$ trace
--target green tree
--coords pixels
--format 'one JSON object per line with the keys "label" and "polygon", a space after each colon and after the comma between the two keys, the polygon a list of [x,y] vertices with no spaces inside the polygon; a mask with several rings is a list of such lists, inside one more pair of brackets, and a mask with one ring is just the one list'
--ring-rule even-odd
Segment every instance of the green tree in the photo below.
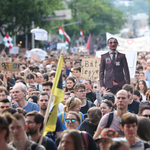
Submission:
{"label": "green tree", "polygon": [[0,3],[0,32],[3,37],[6,33],[9,33],[9,35],[15,35],[20,29],[24,31],[26,26],[28,30],[27,32],[29,32],[31,29],[31,22],[33,21],[35,22],[35,26],[41,26],[45,28],[48,28],[55,23],[57,24],[57,22],[49,21],[44,22],[42,21],[41,23],[41,18],[47,17],[49,15],[54,15],[53,12],[54,10],[58,10],[62,8],[63,7],[61,1],[62,0],[5,0],[1,0]]}
{"label": "green tree", "polygon": [[85,35],[90,33],[96,35],[97,35],[103,32],[108,32],[113,31],[117,32],[121,28],[125,21],[124,17],[123,16],[123,12],[111,4],[113,3],[108,0],[73,0],[69,2],[68,1],[68,6],[72,11],[72,19],[70,20],[65,21],[65,23],[76,22],[80,19],[82,20],[82,24],[78,25],[69,26],[65,27],[66,32],[71,36],[74,34],[79,34],[80,29],[82,29]]}

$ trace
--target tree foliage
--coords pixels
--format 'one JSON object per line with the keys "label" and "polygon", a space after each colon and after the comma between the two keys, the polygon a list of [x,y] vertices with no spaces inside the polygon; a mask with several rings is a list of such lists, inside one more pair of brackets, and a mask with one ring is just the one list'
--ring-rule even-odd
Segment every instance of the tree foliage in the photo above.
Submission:
{"label": "tree foliage", "polygon": [[51,24],[54,24],[52,20],[52,22],[41,22],[40,19],[49,15],[54,15],[53,12],[55,10],[61,9],[62,7],[62,5],[61,0],[5,0],[1,0],[0,3],[0,32],[2,35],[3,36],[7,33],[11,34],[9,35],[14,35],[21,29],[25,31],[25,27],[27,27],[28,31],[27,31],[28,33],[31,29],[31,22],[33,21],[35,22],[35,26],[50,27]]}
{"label": "tree foliage", "polygon": [[72,19],[70,20],[65,21],[65,23],[76,22],[80,19],[82,20],[82,24],[65,27],[65,29],[69,35],[76,34],[74,33],[79,33],[80,29],[82,29],[85,35],[90,33],[96,35],[106,32],[110,32],[114,31],[115,33],[119,31],[119,30],[122,26],[124,24],[125,20],[123,16],[123,12],[119,9],[112,5],[112,3],[108,0],[71,0],[73,1],[69,1],[68,4],[69,7],[72,11]]}

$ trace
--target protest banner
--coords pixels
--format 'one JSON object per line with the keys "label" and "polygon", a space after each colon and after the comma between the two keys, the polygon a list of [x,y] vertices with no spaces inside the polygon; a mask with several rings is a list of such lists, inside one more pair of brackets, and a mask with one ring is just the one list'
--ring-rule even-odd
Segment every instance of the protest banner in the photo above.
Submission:
{"label": "protest banner", "polygon": [[29,53],[31,54],[31,59],[32,59],[39,62],[40,60],[41,62],[41,56],[37,54],[33,53]]}
{"label": "protest banner", "polygon": [[[137,52],[135,51],[118,51],[121,53],[125,54],[126,56],[129,69],[130,74],[130,78],[134,78],[136,68],[137,56]],[[101,55],[105,53],[107,53],[107,51],[97,51],[96,54],[97,57],[100,58],[101,58]]]}
{"label": "protest banner", "polygon": [[0,57],[0,62],[11,62],[13,60],[11,58],[7,57],[2,57],[1,59]]}
{"label": "protest banner", "polygon": [[84,58],[83,60],[82,58],[81,73],[81,80],[96,80],[99,76],[99,68],[100,62],[98,58]]}
{"label": "protest banner", "polygon": [[112,37],[116,38],[118,41],[118,45],[117,50],[126,51],[144,51],[149,52],[150,50],[150,36],[136,38],[130,39],[125,39],[114,35],[109,33],[106,33],[107,40]]}
{"label": "protest banner", "polygon": [[9,53],[12,54],[18,54],[19,52],[19,47],[17,45],[16,47],[12,47],[12,49],[10,49]]}
{"label": "protest banner", "polygon": [[19,72],[20,70],[20,63],[12,62],[0,62],[0,71],[14,71]]}

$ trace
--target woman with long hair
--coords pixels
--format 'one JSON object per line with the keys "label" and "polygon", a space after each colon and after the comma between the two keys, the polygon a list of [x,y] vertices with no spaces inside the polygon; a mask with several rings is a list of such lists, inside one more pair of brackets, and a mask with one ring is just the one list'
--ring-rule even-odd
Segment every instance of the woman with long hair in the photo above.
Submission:
{"label": "woman with long hair", "polygon": [[64,87],[64,92],[69,92],[74,91],[74,87],[76,83],[74,77],[70,76],[68,78],[67,76],[66,82],[65,89]]}
{"label": "woman with long hair", "polygon": [[142,97],[142,100],[146,100],[146,96],[147,88],[146,82],[143,80],[139,80],[136,85],[136,89],[139,90],[140,93]]}

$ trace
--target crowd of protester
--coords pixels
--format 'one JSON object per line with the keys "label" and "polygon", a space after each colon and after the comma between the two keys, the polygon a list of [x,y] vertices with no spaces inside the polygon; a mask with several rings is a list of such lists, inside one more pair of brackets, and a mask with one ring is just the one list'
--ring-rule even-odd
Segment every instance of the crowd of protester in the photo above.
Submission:
{"label": "crowd of protester", "polygon": [[[62,79],[62,86],[64,93],[64,101],[58,105],[58,110],[56,128],[53,132],[49,131],[43,138],[41,144],[38,144],[42,133],[44,119],[49,101],[53,84],[55,77],[59,55],[60,54],[50,56],[54,58],[52,62],[47,56],[41,63],[21,55],[15,56],[11,56],[13,62],[21,62],[20,72],[14,72],[2,70],[0,74],[0,147],[3,147],[3,150],[45,150],[108,150],[141,150],[150,149],[150,67],[150,62],[149,55],[145,53],[138,53],[136,69],[135,74],[135,78],[131,80],[131,84],[125,84],[115,95],[107,89],[101,90],[99,78],[96,80],[81,80],[81,62],[84,57],[91,57],[90,55],[83,53],[75,53],[73,54],[64,54],[63,58]],[[52,110],[53,104],[55,102],[52,101],[49,112]],[[6,53],[4,57],[8,57]]]}

